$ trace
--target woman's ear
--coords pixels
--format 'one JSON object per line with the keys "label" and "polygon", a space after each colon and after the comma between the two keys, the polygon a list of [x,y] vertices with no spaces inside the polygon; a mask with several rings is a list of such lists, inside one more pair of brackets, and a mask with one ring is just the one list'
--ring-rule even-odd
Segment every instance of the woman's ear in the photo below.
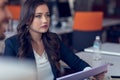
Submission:
{"label": "woman's ear", "polygon": [[30,26],[33,20],[31,17],[30,20],[26,22],[26,25]]}

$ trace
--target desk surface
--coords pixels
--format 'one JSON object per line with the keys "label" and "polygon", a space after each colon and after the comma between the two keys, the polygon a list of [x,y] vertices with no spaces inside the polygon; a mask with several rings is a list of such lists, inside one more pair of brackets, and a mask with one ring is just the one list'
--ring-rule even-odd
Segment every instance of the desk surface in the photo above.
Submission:
{"label": "desk surface", "polygon": [[[112,65],[108,67],[109,74],[112,76],[120,76],[120,63],[116,61],[120,61],[120,56],[104,55],[102,55],[102,62],[103,64],[107,63],[112,64]],[[83,60],[90,64],[92,67],[92,63],[93,53],[83,52],[79,52],[75,54]],[[61,61],[62,66],[64,67],[68,67],[65,63]],[[114,80],[120,80],[120,78],[113,78],[115,79],[111,79]]]}
{"label": "desk surface", "polygon": [[[103,43],[101,46],[101,48],[100,53],[110,55],[120,56],[120,44],[116,43]],[[87,48],[83,51],[90,52],[94,52],[93,47],[88,47],[90,48]]]}
{"label": "desk surface", "polygon": [[104,19],[103,21],[103,25],[102,23],[103,27],[115,26],[114,25],[120,24],[120,19]]}
{"label": "desk surface", "polygon": [[67,26],[63,28],[51,28],[50,31],[58,34],[62,34],[69,33],[73,31],[72,28],[72,26]]}
{"label": "desk surface", "polygon": [[[55,28],[55,27],[50,29],[50,31],[55,33],[60,34],[69,33],[73,31],[72,26],[72,25],[67,24],[70,26],[66,26],[59,28]],[[105,27],[113,26],[119,24],[120,24],[120,19],[104,19],[102,25],[105,29]]]}
{"label": "desk surface", "polygon": [[[102,55],[102,61],[103,65],[105,63],[109,63],[112,65],[108,67],[109,74],[112,76],[120,76],[120,63],[117,61],[120,61],[120,56],[104,55]],[[83,52],[76,53],[77,57],[78,56],[82,59],[87,62],[92,66],[92,61],[93,53]]]}

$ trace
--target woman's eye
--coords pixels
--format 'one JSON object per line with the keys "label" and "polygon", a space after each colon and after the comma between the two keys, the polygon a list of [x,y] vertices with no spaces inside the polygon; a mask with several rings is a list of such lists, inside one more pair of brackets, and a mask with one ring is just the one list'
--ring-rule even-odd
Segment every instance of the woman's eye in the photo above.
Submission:
{"label": "woman's eye", "polygon": [[46,14],[42,15],[35,15],[35,18],[40,18],[44,17],[49,18],[50,16],[50,14]]}
{"label": "woman's eye", "polygon": [[35,17],[37,18],[41,18],[41,15],[36,15]]}
{"label": "woman's eye", "polygon": [[47,14],[48,17],[50,17],[50,14]]}

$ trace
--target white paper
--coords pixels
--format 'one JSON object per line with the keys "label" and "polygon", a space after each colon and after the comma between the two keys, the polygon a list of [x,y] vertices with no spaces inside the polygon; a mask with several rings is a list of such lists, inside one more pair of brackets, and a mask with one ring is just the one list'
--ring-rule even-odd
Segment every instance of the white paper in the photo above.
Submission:
{"label": "white paper", "polygon": [[102,65],[98,67],[90,69],[91,70],[82,71],[71,74],[58,78],[56,79],[59,80],[82,80],[88,78],[92,76],[94,76],[103,72],[107,71],[107,68],[108,64],[103,64],[105,65]]}

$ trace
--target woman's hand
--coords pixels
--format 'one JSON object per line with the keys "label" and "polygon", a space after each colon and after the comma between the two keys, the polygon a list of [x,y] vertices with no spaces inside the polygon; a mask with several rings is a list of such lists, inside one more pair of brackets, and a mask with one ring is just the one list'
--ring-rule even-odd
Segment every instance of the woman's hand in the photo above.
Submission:
{"label": "woman's hand", "polygon": [[90,80],[104,80],[105,76],[105,73],[108,71],[104,71],[106,72],[103,72],[99,74],[94,76],[95,77],[90,77]]}

